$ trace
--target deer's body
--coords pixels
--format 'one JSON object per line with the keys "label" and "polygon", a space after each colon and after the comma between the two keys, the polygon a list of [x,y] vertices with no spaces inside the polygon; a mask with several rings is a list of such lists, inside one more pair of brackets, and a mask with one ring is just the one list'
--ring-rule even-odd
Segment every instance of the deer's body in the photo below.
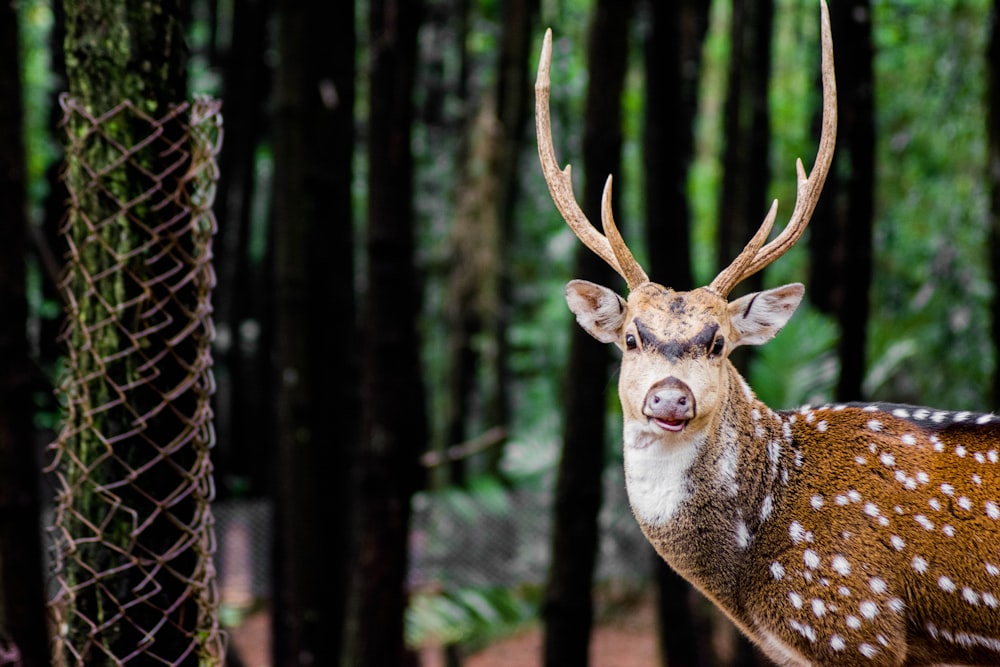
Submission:
{"label": "deer's body", "polygon": [[622,240],[611,213],[609,178],[602,207],[603,235],[593,227],[574,200],[569,169],[560,170],[553,151],[548,114],[550,38],[547,34],[535,89],[540,161],[555,203],[577,236],[628,281],[628,299],[601,285],[575,279],[566,286],[567,301],[579,324],[599,341],[616,345],[623,352],[618,390],[622,406],[625,473],[630,503],[646,537],[666,561],[710,598],[778,664],[790,666],[864,665],[919,666],[1000,665],[1000,420],[995,416],[900,406],[844,405],[777,413],[759,401],[727,358],[736,346],[764,344],[779,332],[802,300],[804,286],[793,283],[728,301],[732,287],[781,256],[801,237],[816,204],[831,163],[836,131],[836,93],[829,19],[822,3],[824,126],[813,172],[807,175],[799,161],[797,201],[789,224],[773,241],[766,242],[776,215],[776,204],[741,254],[706,287],[681,293],[650,281]]}
{"label": "deer's body", "polygon": [[626,479],[632,507],[645,535],[667,562],[708,596],[781,665],[860,665],[1000,664],[1000,422],[991,416],[892,406],[836,406],[776,413],[742,389],[734,392],[715,438],[672,444],[638,438],[625,440]]}

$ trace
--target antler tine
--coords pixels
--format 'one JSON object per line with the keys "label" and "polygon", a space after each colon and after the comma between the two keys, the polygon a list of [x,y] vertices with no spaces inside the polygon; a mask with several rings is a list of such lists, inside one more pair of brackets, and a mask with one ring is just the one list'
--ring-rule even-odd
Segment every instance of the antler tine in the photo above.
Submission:
{"label": "antler tine", "polygon": [[[550,89],[550,73],[552,43],[551,28],[545,34],[535,83],[536,103],[536,130],[538,151],[543,173],[554,203],[568,225],[584,245],[599,256],[627,281],[630,289],[647,280],[622,240],[611,217],[609,226],[605,217],[605,233],[610,227],[612,236],[616,238],[612,242],[593,225],[582,211],[573,192],[570,166],[561,169],[556,158],[552,137],[549,105]],[[635,283],[640,273],[643,278]],[[615,250],[613,244],[620,246]]]}
{"label": "antler tine", "polygon": [[605,236],[618,261],[621,275],[625,278],[630,291],[649,281],[648,277],[627,247],[615,223],[611,203],[612,183],[613,177],[609,174],[602,195],[602,224]]}
{"label": "antler tine", "polygon": [[[752,254],[745,266],[738,271],[734,270],[735,265],[744,261],[744,256],[752,244],[752,240],[737,259],[714,279],[710,288],[725,297],[736,284],[761,270],[787,252],[801,237],[813,214],[831,165],[835,147],[837,130],[837,97],[830,18],[826,0],[821,0],[821,31],[823,106],[822,130],[816,157],[812,171],[807,177],[801,159],[796,160],[797,188],[795,206],[789,222],[779,235],[772,241]],[[773,224],[776,201],[768,215]],[[765,225],[770,226],[765,219]]]}

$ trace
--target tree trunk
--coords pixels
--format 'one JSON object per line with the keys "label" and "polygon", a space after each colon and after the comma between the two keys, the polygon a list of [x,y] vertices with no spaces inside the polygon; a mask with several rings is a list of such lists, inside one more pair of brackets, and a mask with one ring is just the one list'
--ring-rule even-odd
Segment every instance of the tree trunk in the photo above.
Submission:
{"label": "tree trunk", "polygon": [[[277,325],[276,347],[277,385],[283,387],[278,399],[277,476],[274,609],[274,664],[291,666],[304,663],[336,666],[340,662],[347,593],[347,572],[350,549],[350,482],[360,429],[354,277],[351,188],[354,135],[354,3],[331,3],[320,0],[281,2],[278,17],[279,64],[275,81],[274,180],[274,233]],[[337,312],[331,321],[329,308],[319,306],[326,303]]]}
{"label": "tree trunk", "polygon": [[0,8],[0,211],[4,212],[0,222],[0,387],[0,663],[17,658],[21,667],[40,667],[47,664],[49,651],[46,624],[39,488],[39,468],[35,442],[33,393],[40,389],[35,368],[30,359],[27,335],[28,308],[25,287],[25,256],[27,241],[25,148],[22,137],[23,122],[17,11],[14,5],[4,2]]}
{"label": "tree trunk", "polygon": [[[551,562],[544,601],[544,662],[548,667],[587,665],[593,614],[592,586],[598,543],[598,516],[602,499],[602,476],[606,455],[605,433],[610,355],[607,346],[594,340],[573,323],[565,387],[563,447],[558,472],[554,514]],[[628,29],[632,2],[599,0],[592,19],[588,50],[588,71],[590,75],[585,109],[584,156],[585,183],[582,207],[591,221],[600,220],[600,197],[607,174],[620,174],[622,135],[622,98],[628,50]],[[614,276],[603,261],[582,245],[578,246],[575,277],[613,286]],[[616,191],[621,192],[621,180]]]}
{"label": "tree trunk", "polygon": [[[697,109],[703,43],[707,32],[710,4],[707,0],[686,0],[682,2],[648,2],[651,21],[645,49],[646,97],[643,146],[645,187],[647,249],[650,278],[678,290],[693,289],[690,245],[690,209],[687,192],[688,178],[694,150],[694,121]],[[663,665],[707,666],[711,648],[700,644],[697,638],[710,634],[709,628],[695,628],[699,618],[692,606],[692,587],[650,548],[657,591],[657,632]]]}
{"label": "tree trunk", "polygon": [[[731,45],[727,94],[724,112],[724,132],[725,143],[717,245],[717,264],[720,269],[726,266],[736,257],[759,226],[768,208],[766,197],[770,175],[769,162],[770,137],[768,100],[773,16],[773,0],[734,0],[731,21]],[[734,296],[759,289],[762,283],[759,273],[736,288]]]}
{"label": "tree trunk", "polygon": [[[495,306],[489,322],[494,341],[489,368],[497,383],[488,397],[485,412],[487,426],[508,429],[510,418],[511,370],[509,360],[509,338],[510,312],[513,293],[510,254],[516,221],[516,205],[519,198],[521,169],[521,152],[532,101],[530,83],[532,40],[532,29],[538,10],[539,0],[508,0],[501,6],[505,18],[502,30],[496,101],[500,132],[499,183],[498,200],[499,216],[496,266],[500,267],[495,279]],[[503,447],[491,448],[488,458],[488,469],[499,476]]]}
{"label": "tree trunk", "polygon": [[[185,2],[66,2],[68,71],[66,183],[72,200],[64,232],[72,251],[62,289],[68,305],[66,336],[69,362],[63,389],[68,408],[59,440],[53,447],[58,484],[56,577],[59,588],[51,606],[61,632],[55,653],[69,664],[103,665],[128,661],[183,665],[220,665],[221,639],[215,614],[214,579],[211,565],[210,466],[207,452],[213,440],[208,399],[212,388],[209,362],[212,217],[204,206],[211,196],[214,115],[210,105],[199,106],[199,112],[174,118],[174,106],[186,98]],[[196,124],[202,134],[188,133],[187,124]]]}
{"label": "tree trunk", "polygon": [[233,4],[229,29],[232,39],[222,53],[222,96],[227,108],[226,139],[220,158],[220,177],[217,189],[215,210],[219,226],[216,260],[218,279],[214,300],[217,335],[214,343],[217,392],[214,399],[219,446],[214,454],[221,496],[261,496],[268,492],[275,454],[265,434],[272,432],[271,410],[261,408],[258,387],[262,378],[255,377],[260,357],[270,353],[247,335],[246,323],[255,319],[263,326],[270,326],[268,319],[260,316],[265,312],[264,296],[268,291],[253,289],[253,278],[264,270],[253,263],[248,249],[255,178],[256,156],[267,129],[265,116],[270,92],[270,71],[265,62],[268,46],[268,29],[272,3],[268,0],[242,0]]}
{"label": "tree trunk", "polygon": [[406,581],[411,497],[422,481],[418,458],[427,445],[428,430],[416,327],[420,301],[414,250],[413,167],[410,143],[416,38],[421,18],[421,3],[409,0],[378,0],[370,6],[370,36],[371,54],[369,116],[368,290],[366,307],[363,398],[365,419],[360,465],[359,532],[349,664],[398,666],[404,659],[403,618],[407,602]]}
{"label": "tree trunk", "polygon": [[992,332],[994,355],[994,368],[992,386],[992,406],[996,407],[1000,401],[1000,0],[994,0],[990,20],[990,29],[987,70],[988,82],[987,90],[988,128],[988,179],[990,190],[990,231],[989,238],[992,282],[994,286],[994,295],[992,307]]}
{"label": "tree trunk", "polygon": [[840,401],[861,400],[866,363],[866,334],[869,310],[869,293],[872,276],[872,228],[874,213],[874,150],[875,146],[873,56],[870,0],[852,0],[831,4],[831,27],[839,43],[851,46],[838,50],[836,67],[839,103],[838,138],[837,151],[810,229],[810,299],[817,307],[837,318],[841,328],[839,351],[841,370],[835,398]]}

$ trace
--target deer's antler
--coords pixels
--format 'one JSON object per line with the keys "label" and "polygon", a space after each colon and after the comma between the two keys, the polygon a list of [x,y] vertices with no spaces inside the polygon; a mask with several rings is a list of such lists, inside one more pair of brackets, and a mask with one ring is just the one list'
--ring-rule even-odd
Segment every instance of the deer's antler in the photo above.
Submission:
{"label": "deer's antler", "polygon": [[648,277],[625,244],[615,224],[611,208],[611,176],[606,183],[602,199],[602,221],[604,234],[600,233],[584,214],[576,200],[573,191],[570,165],[561,170],[556,159],[552,137],[549,104],[550,90],[551,30],[546,30],[535,84],[536,100],[536,131],[539,156],[544,176],[554,202],[567,224],[587,247],[598,255],[626,280],[630,290],[648,281]]}
{"label": "deer's antler", "polygon": [[772,206],[760,228],[736,259],[713,280],[708,287],[724,298],[737,284],[766,267],[790,249],[802,235],[812,215],[820,195],[832,161],[836,141],[837,121],[836,85],[831,31],[828,7],[824,0],[821,3],[821,23],[823,110],[822,127],[818,150],[812,171],[807,177],[801,159],[796,161],[797,181],[797,192],[795,205],[790,221],[782,232],[771,242],[763,245],[775,220],[777,209],[777,200]]}

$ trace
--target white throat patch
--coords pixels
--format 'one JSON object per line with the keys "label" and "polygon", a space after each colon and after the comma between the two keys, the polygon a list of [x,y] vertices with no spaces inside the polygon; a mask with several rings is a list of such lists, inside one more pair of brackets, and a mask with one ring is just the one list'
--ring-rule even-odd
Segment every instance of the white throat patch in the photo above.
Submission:
{"label": "white throat patch", "polygon": [[640,422],[626,422],[624,429],[624,462],[626,485],[630,504],[640,521],[652,526],[660,526],[668,522],[677,509],[690,495],[688,472],[696,457],[704,436],[667,445],[658,429]]}

